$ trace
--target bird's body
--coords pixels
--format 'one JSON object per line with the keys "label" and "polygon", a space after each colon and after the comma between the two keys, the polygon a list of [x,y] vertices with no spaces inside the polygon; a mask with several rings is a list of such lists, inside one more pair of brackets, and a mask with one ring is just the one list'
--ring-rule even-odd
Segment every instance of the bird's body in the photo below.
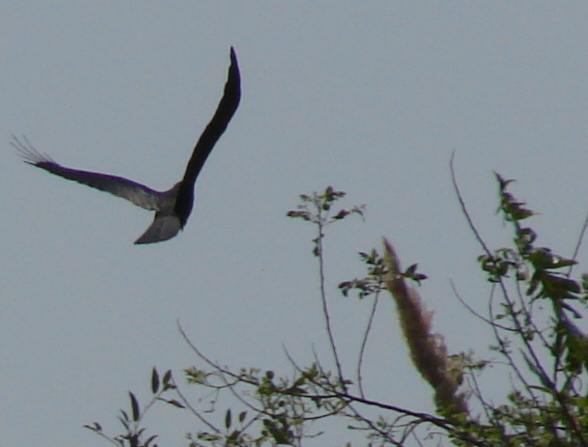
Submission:
{"label": "bird's body", "polygon": [[16,148],[25,162],[66,179],[75,181],[125,199],[142,208],[156,212],[153,223],[134,244],[146,244],[168,240],[173,237],[185,226],[192,209],[194,197],[194,184],[209,154],[220,137],[226,129],[240,102],[240,74],[235,52],[231,47],[231,62],[223,96],[214,115],[197,142],[182,179],[169,190],[160,192],[125,178],[99,173],[68,168],[60,165],[50,157],[39,152],[24,137],[22,142],[14,136],[11,145]]}

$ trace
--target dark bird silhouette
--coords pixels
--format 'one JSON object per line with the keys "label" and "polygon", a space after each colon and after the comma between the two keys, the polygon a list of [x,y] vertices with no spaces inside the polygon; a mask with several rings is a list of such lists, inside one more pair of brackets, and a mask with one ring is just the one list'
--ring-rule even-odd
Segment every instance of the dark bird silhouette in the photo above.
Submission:
{"label": "dark bird silhouette", "polygon": [[138,206],[156,212],[154,221],[141,237],[136,240],[134,244],[148,244],[167,240],[175,236],[185,226],[193,207],[195,182],[207,158],[218,140],[226,129],[239,104],[241,95],[239,67],[234,49],[231,48],[230,56],[231,62],[228,72],[228,78],[224,88],[224,93],[214,115],[197,142],[182,179],[169,190],[161,192],[153,190],[146,186],[122,177],[68,168],[60,165],[50,157],[37,151],[23,135],[22,141],[13,135],[11,144],[20,154],[27,163],[69,180],[72,180],[128,200]]}

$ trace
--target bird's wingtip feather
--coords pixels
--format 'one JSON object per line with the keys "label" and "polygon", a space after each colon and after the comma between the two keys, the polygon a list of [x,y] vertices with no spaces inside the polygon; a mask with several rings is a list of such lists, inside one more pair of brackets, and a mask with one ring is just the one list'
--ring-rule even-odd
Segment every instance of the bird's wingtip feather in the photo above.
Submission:
{"label": "bird's wingtip feather", "polygon": [[31,165],[37,166],[41,163],[57,163],[51,157],[46,154],[40,152],[33,146],[25,135],[22,135],[22,141],[12,133],[9,143],[18,153],[22,157],[24,162]]}

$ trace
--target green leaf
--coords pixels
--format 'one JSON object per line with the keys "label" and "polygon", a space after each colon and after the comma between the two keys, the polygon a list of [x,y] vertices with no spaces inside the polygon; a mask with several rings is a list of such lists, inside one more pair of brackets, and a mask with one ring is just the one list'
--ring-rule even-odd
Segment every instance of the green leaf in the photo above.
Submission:
{"label": "green leaf", "polygon": [[171,370],[167,370],[163,377],[162,382],[164,386],[164,387],[168,388],[170,386],[169,384],[172,378],[172,372]]}
{"label": "green leaf", "polygon": [[125,413],[124,417],[119,416],[118,419],[128,432],[129,430],[129,422],[128,415],[127,417]]}
{"label": "green leaf", "polygon": [[226,412],[225,417],[225,428],[228,429],[231,427],[232,421],[232,415],[230,407]]}
{"label": "green leaf", "polygon": [[143,447],[149,447],[149,444],[158,437],[156,436],[158,435],[154,435],[150,437],[149,437],[143,445],[145,446]]}
{"label": "green leaf", "polygon": [[169,400],[161,399],[164,401],[169,404],[174,406],[178,408],[185,408],[185,406],[178,401],[176,400]]}
{"label": "green leaf", "polygon": [[287,217],[297,218],[301,218],[304,220],[309,221],[310,219],[310,213],[307,211],[298,211],[292,210],[287,213]]}
{"label": "green leaf", "polygon": [[102,428],[100,424],[96,422],[93,422],[93,425],[83,425],[84,428],[87,428],[93,431],[98,432],[102,432]]}
{"label": "green leaf", "polygon": [[542,247],[531,250],[528,255],[528,259],[532,262],[534,267],[537,269],[553,269],[565,267],[577,264],[577,261],[571,259],[567,259],[553,254],[549,248]]}
{"label": "green leaf", "polygon": [[139,405],[137,400],[133,393],[129,392],[131,403],[132,411],[133,421],[137,422],[140,418],[140,414]]}
{"label": "green leaf", "polygon": [[500,174],[495,171],[494,172],[495,176],[499,183],[499,187],[501,191],[505,189],[509,183],[516,181],[512,179],[505,180]]}
{"label": "green leaf", "polygon": [[416,263],[412,265],[406,270],[405,275],[410,276],[411,276],[415,273],[418,266]]}
{"label": "green leaf", "polygon": [[155,367],[154,367],[152,371],[151,384],[151,389],[153,394],[155,394],[158,392],[160,383],[159,380],[159,376],[157,371]]}

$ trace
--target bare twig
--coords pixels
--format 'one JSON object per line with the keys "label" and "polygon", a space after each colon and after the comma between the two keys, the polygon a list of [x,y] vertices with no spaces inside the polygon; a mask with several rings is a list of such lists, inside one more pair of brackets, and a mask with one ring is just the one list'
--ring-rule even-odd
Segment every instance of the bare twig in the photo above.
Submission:
{"label": "bare twig", "polygon": [[326,329],[333,356],[337,370],[340,382],[342,387],[347,388],[344,382],[342,369],[330,321],[330,314],[328,309],[325,286],[324,256],[323,245],[323,240],[324,236],[323,231],[324,224],[322,221],[322,208],[318,206],[319,210],[319,218],[317,224],[318,228],[317,247],[319,263],[320,292],[323,315],[325,321]]}
{"label": "bare twig", "polygon": [[[579,235],[578,240],[576,245],[571,260],[575,261],[579,252],[580,248],[582,244],[583,238],[588,228],[588,213],[587,213],[581,230]],[[572,272],[574,264],[571,264],[568,271],[567,276],[569,278]]]}
{"label": "bare twig", "polygon": [[488,256],[492,255],[489,249],[486,245],[474,224],[472,220],[466,207],[465,202],[461,194],[461,192],[457,183],[457,180],[454,168],[454,164],[455,152],[453,152],[451,156],[450,163],[451,179],[463,214],[467,221],[469,226],[475,237],[481,246]]}
{"label": "bare twig", "polygon": [[379,292],[375,294],[374,300],[364,335],[362,339],[361,347],[360,349],[356,371],[358,383],[358,387],[361,397],[365,397],[363,387],[362,372],[363,359],[368,338],[373,322],[375,315],[378,303],[379,296]]}

